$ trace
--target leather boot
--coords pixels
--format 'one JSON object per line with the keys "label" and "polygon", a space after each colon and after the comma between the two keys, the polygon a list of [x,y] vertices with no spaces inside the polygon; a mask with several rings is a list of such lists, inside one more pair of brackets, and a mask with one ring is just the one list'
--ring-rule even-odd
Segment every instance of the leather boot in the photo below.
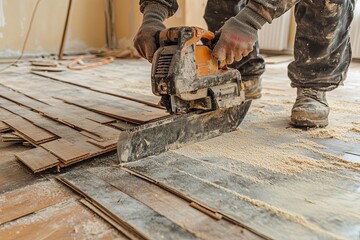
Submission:
{"label": "leather boot", "polygon": [[316,127],[326,127],[328,124],[328,117],[330,110],[326,98],[326,92],[313,89],[309,88],[298,88],[297,93],[297,98],[295,103],[292,109],[291,119],[291,123],[295,126],[300,127],[307,127],[311,128]]}

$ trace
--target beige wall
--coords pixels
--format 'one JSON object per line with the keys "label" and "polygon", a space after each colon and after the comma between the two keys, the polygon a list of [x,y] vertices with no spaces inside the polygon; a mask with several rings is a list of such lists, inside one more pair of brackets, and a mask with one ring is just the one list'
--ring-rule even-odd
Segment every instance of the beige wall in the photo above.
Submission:
{"label": "beige wall", "polygon": [[[65,52],[74,52],[83,51],[89,48],[99,48],[105,45],[104,8],[103,0],[73,0],[73,5],[70,18],[69,27]],[[68,4],[68,0],[41,0],[33,25],[26,48],[26,53],[57,53],[60,45],[65,19]],[[0,27],[0,56],[14,56],[19,54],[29,26],[31,15],[37,0],[2,0],[4,13],[4,18],[6,23],[4,27]]]}

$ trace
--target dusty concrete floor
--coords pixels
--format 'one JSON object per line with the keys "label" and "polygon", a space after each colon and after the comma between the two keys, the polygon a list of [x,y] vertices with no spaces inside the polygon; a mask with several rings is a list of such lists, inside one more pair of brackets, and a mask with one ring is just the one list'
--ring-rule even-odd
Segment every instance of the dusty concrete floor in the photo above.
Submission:
{"label": "dusty concrete floor", "polygon": [[[353,63],[350,68],[347,81],[344,86],[328,94],[328,98],[331,108],[330,125],[324,129],[301,130],[290,127],[289,122],[290,111],[295,98],[295,90],[290,88],[286,70],[287,63],[269,64],[263,79],[263,97],[253,102],[249,113],[238,131],[207,141],[194,144],[175,151],[177,153],[199,159],[204,159],[216,165],[224,167],[264,185],[253,190],[249,188],[249,196],[264,202],[275,208],[280,207],[291,216],[308,218],[316,214],[317,207],[349,218],[360,222],[360,174],[360,104],[360,96],[358,92],[360,85],[360,63]],[[58,227],[65,227],[63,235],[70,239],[120,237],[111,227],[76,203],[78,196],[70,192],[70,198],[49,208],[0,226],[0,235],[17,232],[21,235],[26,226],[54,213],[56,209],[64,207],[64,205],[82,209],[93,229],[87,233],[88,227],[74,220],[79,225],[71,226],[62,222]],[[0,202],[5,201],[4,195],[21,189],[25,186],[37,186],[45,181],[63,191],[65,187],[54,182],[53,178],[58,174],[52,171],[35,176],[13,158],[13,153],[29,149],[18,145],[0,145],[0,194]],[[113,65],[109,65],[88,71],[89,74],[101,75],[108,79],[110,88],[112,81],[121,81],[127,90],[144,93],[150,91],[150,65],[144,61],[119,61]],[[111,166],[117,163],[115,154],[110,154],[66,169],[64,171],[101,166]],[[261,178],[243,170],[245,165],[265,174],[270,174],[274,181],[267,177]],[[287,182],[283,184],[276,181],[281,175],[300,180],[291,185]],[[348,229],[352,236],[360,235],[360,225]],[[288,202],[287,194],[295,195],[298,201]],[[96,231],[100,226],[107,234]],[[304,208],[304,202],[309,204],[308,209]],[[339,232],[345,229],[339,227]],[[221,161],[225,159],[233,161]]]}

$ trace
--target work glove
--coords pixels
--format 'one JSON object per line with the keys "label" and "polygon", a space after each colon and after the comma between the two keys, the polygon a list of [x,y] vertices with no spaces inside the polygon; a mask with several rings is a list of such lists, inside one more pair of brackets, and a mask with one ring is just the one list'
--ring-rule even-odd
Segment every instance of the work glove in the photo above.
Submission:
{"label": "work glove", "polygon": [[257,40],[257,31],[267,22],[264,18],[256,12],[246,6],[242,11],[239,12],[236,16],[229,19],[223,26],[220,30],[221,34],[219,40],[216,45],[213,51],[214,57],[218,59],[219,63],[225,61],[228,65],[236,61],[240,61],[243,57],[248,55],[253,49],[254,44]]}
{"label": "work glove", "polygon": [[137,33],[134,39],[134,45],[137,50],[141,56],[151,62],[154,54],[157,49],[155,37],[156,33],[166,28],[163,22],[168,16],[168,9],[164,5],[155,3],[151,3],[146,6],[144,10],[143,20],[142,24]]}

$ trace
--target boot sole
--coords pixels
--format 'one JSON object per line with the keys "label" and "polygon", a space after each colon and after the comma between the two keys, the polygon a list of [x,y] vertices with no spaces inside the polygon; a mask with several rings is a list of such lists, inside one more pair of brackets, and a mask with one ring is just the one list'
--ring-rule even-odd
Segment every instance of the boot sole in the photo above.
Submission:
{"label": "boot sole", "polygon": [[298,119],[297,120],[291,119],[291,124],[296,127],[300,127],[305,128],[303,127],[312,128],[322,128],[327,126],[328,124],[328,119],[322,120],[318,120]]}

